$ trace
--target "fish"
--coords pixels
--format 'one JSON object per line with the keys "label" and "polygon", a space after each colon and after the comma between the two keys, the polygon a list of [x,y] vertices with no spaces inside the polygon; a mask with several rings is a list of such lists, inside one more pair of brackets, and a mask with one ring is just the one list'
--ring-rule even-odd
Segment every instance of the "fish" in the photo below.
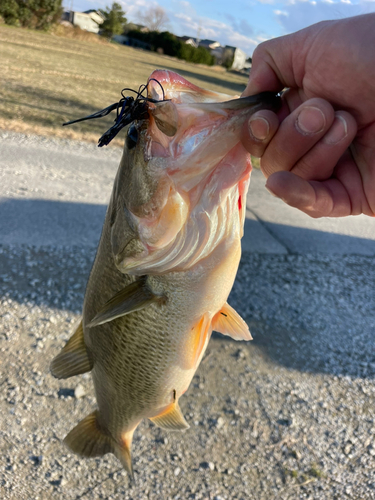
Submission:
{"label": "fish", "polygon": [[130,477],[134,477],[131,453],[133,435],[140,422],[147,418],[165,431],[186,431],[189,427],[179,406],[179,399],[187,390],[204,354],[213,330],[237,340],[252,340],[248,325],[227,302],[239,265],[251,167],[250,158],[240,140],[242,126],[255,110],[279,108],[279,97],[269,93],[238,99],[198,87],[172,71],[156,69],[147,82],[146,112],[139,113],[127,130],[122,158],[117,172],[96,255],[86,288],[81,321],[74,334],[52,362],[50,368],[53,375],[61,380],[91,371],[98,407],[74,427],[63,441],[71,451],[83,457],[94,457],[112,453],[118,458]]}

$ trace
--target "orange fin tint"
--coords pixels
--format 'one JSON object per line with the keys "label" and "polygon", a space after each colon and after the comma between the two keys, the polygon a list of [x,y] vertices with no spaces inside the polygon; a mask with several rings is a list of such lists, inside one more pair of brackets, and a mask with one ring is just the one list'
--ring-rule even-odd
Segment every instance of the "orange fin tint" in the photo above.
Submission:
{"label": "orange fin tint", "polygon": [[196,367],[199,360],[208,342],[210,335],[212,331],[210,323],[208,319],[208,312],[202,316],[202,317],[193,327],[190,332],[188,338],[182,351],[183,353],[183,369],[191,369]]}
{"label": "orange fin tint", "polygon": [[86,417],[75,427],[70,432],[64,439],[64,443],[70,450],[79,455],[89,457],[101,456],[111,452],[119,459],[131,478],[133,479],[133,474],[130,451],[133,431],[124,435],[121,445],[114,440],[110,435],[103,431],[98,422],[99,411],[95,411]]}
{"label": "orange fin tint", "polygon": [[163,429],[173,431],[187,430],[189,426],[184,417],[179,406],[177,401],[168,405],[166,409],[162,411],[162,413],[155,417],[149,418],[153,423]]}
{"label": "orange fin tint", "polygon": [[[240,236],[242,239],[244,232],[244,224],[246,213],[246,195],[250,179],[250,172],[248,172],[244,178],[239,182],[238,187],[239,194],[238,203],[240,223]],[[249,165],[250,169],[251,171],[251,165]]]}
{"label": "orange fin tint", "polygon": [[123,432],[121,446],[117,445],[117,442],[113,452],[120,461],[132,480],[134,480],[134,476],[132,464],[131,451],[131,447],[133,436],[134,430],[124,433]]}
{"label": "orange fin tint", "polygon": [[218,332],[231,337],[235,340],[252,340],[252,336],[246,323],[234,309],[226,302],[223,307],[214,317],[212,321],[212,329]]}

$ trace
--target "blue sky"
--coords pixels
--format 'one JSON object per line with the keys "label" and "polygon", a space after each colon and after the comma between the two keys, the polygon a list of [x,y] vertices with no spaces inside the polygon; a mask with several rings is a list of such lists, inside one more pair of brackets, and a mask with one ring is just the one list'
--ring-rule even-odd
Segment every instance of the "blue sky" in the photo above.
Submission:
{"label": "blue sky", "polygon": [[[293,32],[322,20],[337,19],[371,12],[375,12],[375,0],[225,0],[117,0],[123,7],[129,21],[138,22],[138,13],[152,6],[159,5],[165,9],[170,20],[168,29],[176,34],[217,40],[223,45],[230,45],[242,48],[250,56],[257,44],[267,39]],[[111,4],[113,0],[63,0],[64,7],[79,11],[104,7]]]}

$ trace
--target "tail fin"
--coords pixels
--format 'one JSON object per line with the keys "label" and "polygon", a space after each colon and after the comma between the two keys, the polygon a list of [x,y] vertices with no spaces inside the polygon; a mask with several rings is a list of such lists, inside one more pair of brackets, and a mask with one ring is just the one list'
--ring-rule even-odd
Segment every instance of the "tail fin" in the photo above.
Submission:
{"label": "tail fin", "polygon": [[133,431],[124,435],[121,444],[117,443],[111,436],[103,431],[98,421],[99,412],[95,411],[86,417],[75,427],[70,432],[64,439],[64,443],[72,452],[85,457],[92,457],[101,456],[112,452],[121,462],[123,466],[133,481],[134,478],[131,457],[131,446]]}
{"label": "tail fin", "polygon": [[123,434],[122,439],[122,446],[117,445],[114,452],[115,456],[119,459],[121,463],[133,481],[134,480],[134,476],[132,464],[131,451],[131,446],[133,435],[133,431],[129,432],[130,433]]}

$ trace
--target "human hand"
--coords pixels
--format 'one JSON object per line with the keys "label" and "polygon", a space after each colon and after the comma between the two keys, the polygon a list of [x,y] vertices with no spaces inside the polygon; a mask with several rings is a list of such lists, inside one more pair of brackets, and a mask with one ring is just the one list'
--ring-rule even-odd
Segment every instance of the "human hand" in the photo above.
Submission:
{"label": "human hand", "polygon": [[265,91],[280,91],[287,86],[281,111],[277,114],[267,110],[260,111],[253,115],[243,129],[242,142],[250,153],[261,158],[261,168],[267,179],[266,187],[276,196],[313,217],[336,217],[363,213],[375,217],[375,13],[336,21],[322,22],[293,34],[264,42],[255,49],[249,83],[242,96]]}

